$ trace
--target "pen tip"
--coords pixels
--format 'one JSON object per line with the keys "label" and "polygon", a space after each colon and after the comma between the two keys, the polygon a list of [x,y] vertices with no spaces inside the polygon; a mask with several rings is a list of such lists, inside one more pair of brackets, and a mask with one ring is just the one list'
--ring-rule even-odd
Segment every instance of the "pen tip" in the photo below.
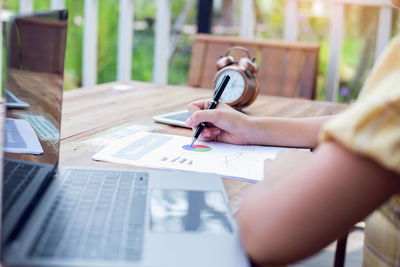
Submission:
{"label": "pen tip", "polygon": [[191,143],[190,146],[194,146],[193,145],[196,140],[196,138],[193,138]]}

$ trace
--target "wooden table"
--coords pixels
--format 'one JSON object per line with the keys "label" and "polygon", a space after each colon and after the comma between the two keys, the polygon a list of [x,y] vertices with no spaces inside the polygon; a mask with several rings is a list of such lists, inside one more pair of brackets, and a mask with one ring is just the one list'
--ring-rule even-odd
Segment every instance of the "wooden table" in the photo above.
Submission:
{"label": "wooden table", "polygon": [[[141,125],[153,132],[186,136],[191,137],[193,133],[188,129],[156,123],[152,120],[152,115],[184,109],[191,102],[198,99],[210,98],[212,94],[210,90],[194,88],[183,86],[163,86],[147,83],[133,82],[103,84],[88,88],[72,90],[64,92],[61,138],[61,152],[60,165],[108,167],[116,167],[137,169],[141,167],[104,162],[99,162],[92,160],[92,156],[103,148],[90,141],[94,136],[98,136],[111,128],[118,129],[132,124]],[[273,97],[260,95],[252,105],[244,110],[250,116],[264,116],[305,117],[336,114],[345,108],[346,105],[289,98]],[[228,194],[233,212],[236,212],[241,201],[242,192],[251,183],[232,179],[223,179]],[[114,89],[122,85],[132,88],[125,90]]]}

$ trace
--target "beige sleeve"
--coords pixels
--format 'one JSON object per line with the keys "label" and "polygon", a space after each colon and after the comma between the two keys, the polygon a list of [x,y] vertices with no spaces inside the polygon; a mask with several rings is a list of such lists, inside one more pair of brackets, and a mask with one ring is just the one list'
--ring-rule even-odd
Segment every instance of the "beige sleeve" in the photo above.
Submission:
{"label": "beige sleeve", "polygon": [[[357,101],[348,109],[330,121],[323,127],[320,137],[321,142],[332,140],[336,141],[352,151],[368,157],[374,160],[385,167],[400,174],[400,67],[399,63],[392,63],[391,61],[395,60],[400,62],[400,41],[397,45],[390,45],[390,51],[385,53],[385,58],[377,65],[378,69],[372,71],[373,76],[369,80],[368,86],[373,86]],[[384,71],[379,70],[383,67]]]}

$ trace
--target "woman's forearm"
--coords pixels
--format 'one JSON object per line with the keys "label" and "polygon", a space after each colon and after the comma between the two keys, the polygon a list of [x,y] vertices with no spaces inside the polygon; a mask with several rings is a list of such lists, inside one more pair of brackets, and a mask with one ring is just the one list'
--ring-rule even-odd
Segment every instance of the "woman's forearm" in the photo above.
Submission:
{"label": "woman's forearm", "polygon": [[248,144],[283,146],[296,147],[305,147],[314,148],[318,143],[318,136],[321,126],[334,116],[317,116],[319,117],[301,118],[291,118],[271,117],[259,118],[255,117],[250,119],[247,123],[249,130],[247,141]]}
{"label": "woman's forearm", "polygon": [[372,160],[357,155],[334,143],[324,143],[309,160],[305,162],[295,171],[287,173],[287,165],[282,165],[282,172],[286,173],[279,181],[271,184],[266,180],[249,190],[236,216],[239,226],[244,248],[254,262],[261,264],[287,264],[311,255],[328,244],[341,235],[355,223],[383,203],[393,194],[398,193],[400,182],[398,175],[383,168]]}

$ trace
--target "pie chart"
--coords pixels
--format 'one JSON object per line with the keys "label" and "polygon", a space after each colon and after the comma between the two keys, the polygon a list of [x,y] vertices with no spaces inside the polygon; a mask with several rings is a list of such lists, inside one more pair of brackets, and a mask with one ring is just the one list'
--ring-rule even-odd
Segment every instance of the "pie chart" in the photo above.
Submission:
{"label": "pie chart", "polygon": [[189,145],[186,145],[182,146],[183,149],[196,152],[205,152],[213,150],[211,148],[211,147],[203,145],[192,145],[194,146]]}

